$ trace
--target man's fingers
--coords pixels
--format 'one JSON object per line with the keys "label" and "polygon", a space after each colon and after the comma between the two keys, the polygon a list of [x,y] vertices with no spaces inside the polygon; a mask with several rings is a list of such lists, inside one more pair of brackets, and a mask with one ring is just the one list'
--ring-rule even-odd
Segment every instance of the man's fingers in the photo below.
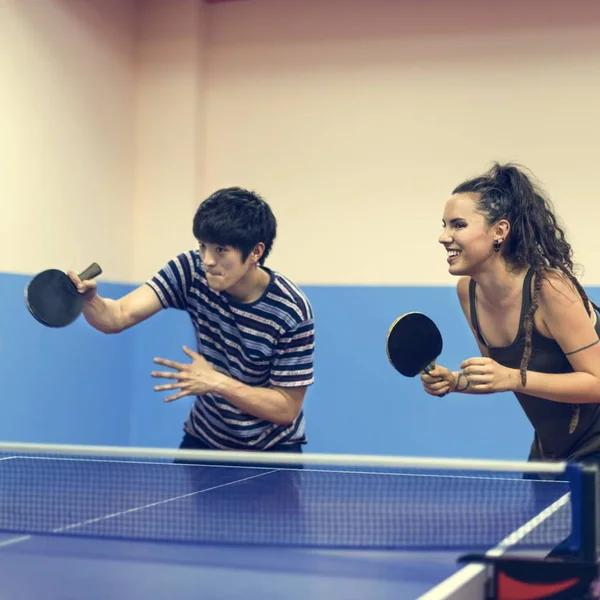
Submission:
{"label": "man's fingers", "polygon": [[175,384],[163,384],[154,386],[153,390],[158,391],[162,391],[176,389],[180,389],[181,386],[177,383],[173,383]]}
{"label": "man's fingers", "polygon": [[81,279],[80,278],[77,273],[71,270],[70,270],[66,272],[68,276],[75,285],[78,285],[82,283]]}
{"label": "man's fingers", "polygon": [[188,392],[181,392],[177,394],[166,398],[165,398],[164,402],[171,402],[179,399],[188,395]]}
{"label": "man's fingers", "polygon": [[181,373],[174,372],[152,371],[151,376],[156,378],[177,379],[181,377]]}
{"label": "man's fingers", "polygon": [[71,271],[67,271],[67,275],[76,287],[79,293],[83,294],[91,290],[95,290],[97,288],[97,284],[96,280],[81,280],[79,276],[76,272],[69,270]]}
{"label": "man's fingers", "polygon": [[187,354],[190,358],[194,359],[198,359],[201,355],[184,345],[182,348],[185,354]]}
{"label": "man's fingers", "polygon": [[178,362],[166,359],[160,358],[154,358],[153,361],[154,363],[158,364],[175,369],[181,370],[187,366],[183,364]]}

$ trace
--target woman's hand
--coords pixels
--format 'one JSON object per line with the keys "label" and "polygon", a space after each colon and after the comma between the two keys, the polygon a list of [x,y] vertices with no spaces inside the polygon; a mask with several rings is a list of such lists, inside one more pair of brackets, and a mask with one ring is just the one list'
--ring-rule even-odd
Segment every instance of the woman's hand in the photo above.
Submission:
{"label": "woman's hand", "polygon": [[427,373],[425,372],[421,374],[421,379],[424,388],[427,393],[434,396],[442,396],[451,392],[456,388],[456,375],[447,368],[437,365]]}
{"label": "woman's hand", "polygon": [[469,391],[473,393],[488,393],[510,391],[517,389],[519,384],[519,370],[508,368],[501,365],[489,357],[476,357],[464,360],[460,366],[462,375],[469,383]]}

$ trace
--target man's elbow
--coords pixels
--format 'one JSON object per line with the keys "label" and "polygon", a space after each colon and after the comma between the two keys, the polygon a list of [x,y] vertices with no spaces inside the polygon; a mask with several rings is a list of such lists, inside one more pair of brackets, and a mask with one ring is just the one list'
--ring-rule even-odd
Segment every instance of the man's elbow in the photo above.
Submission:
{"label": "man's elbow", "polygon": [[88,320],[88,324],[94,329],[100,333],[108,335],[112,335],[120,333],[124,330],[122,327],[112,324],[95,323],[91,320]]}
{"label": "man's elbow", "polygon": [[103,333],[109,335],[113,335],[121,333],[126,329],[122,327],[112,326],[111,326],[100,330]]}
{"label": "man's elbow", "polygon": [[122,318],[106,327],[104,333],[109,334],[118,334],[126,331],[136,325],[136,321],[132,318],[128,318],[125,314]]}
{"label": "man's elbow", "polygon": [[287,426],[292,425],[296,420],[300,414],[302,407],[295,405],[293,406],[289,406],[282,410],[277,413],[273,422],[278,425]]}
{"label": "man's elbow", "polygon": [[297,418],[300,412],[299,410],[282,410],[277,413],[271,420],[274,424],[282,426],[288,426],[293,424]]}
{"label": "man's elbow", "polygon": [[285,388],[272,386],[271,389],[278,392],[284,398],[279,400],[277,409],[272,416],[268,420],[277,425],[286,426],[292,425],[301,413],[306,392],[306,388]]}
{"label": "man's elbow", "polygon": [[108,335],[120,334],[131,326],[128,322],[127,315],[121,310],[109,320],[107,319],[98,318],[94,313],[87,314],[84,309],[84,317],[90,326],[102,333]]}

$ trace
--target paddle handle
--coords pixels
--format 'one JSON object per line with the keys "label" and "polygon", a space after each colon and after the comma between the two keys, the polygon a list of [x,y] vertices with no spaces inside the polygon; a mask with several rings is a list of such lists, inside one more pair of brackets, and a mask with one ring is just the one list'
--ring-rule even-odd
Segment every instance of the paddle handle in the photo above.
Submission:
{"label": "paddle handle", "polygon": [[[429,373],[435,366],[435,362],[432,362],[429,364],[423,369],[426,374],[430,374]],[[445,393],[438,396],[440,398],[445,396],[446,395]]]}
{"label": "paddle handle", "polygon": [[102,273],[102,269],[98,264],[94,262],[82,272],[79,274],[79,278],[83,281],[84,280],[89,280],[94,278],[98,276]]}

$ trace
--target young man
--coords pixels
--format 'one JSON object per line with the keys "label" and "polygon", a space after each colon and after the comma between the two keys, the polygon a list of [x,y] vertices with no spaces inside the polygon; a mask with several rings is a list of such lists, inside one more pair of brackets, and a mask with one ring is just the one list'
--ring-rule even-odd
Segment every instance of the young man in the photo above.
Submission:
{"label": "young man", "polygon": [[182,363],[157,357],[156,364],[172,369],[154,371],[151,376],[170,380],[153,389],[168,392],[167,402],[187,396],[196,396],[195,402],[184,425],[184,434],[180,448],[276,451],[299,451],[306,441],[303,403],[307,387],[313,383],[314,328],[313,313],[309,300],[290,280],[264,266],[276,236],[276,220],[268,204],[259,195],[240,188],[225,188],[217,191],[200,204],[193,221],[193,232],[199,244],[198,249],[185,252],[172,259],[145,284],[118,300],[100,297],[95,281],[80,281],[75,273],[68,272],[85,299],[84,317],[91,326],[105,333],[116,333],[126,330],[166,308],[184,310],[189,314],[196,334],[198,352],[183,347],[190,360]]}

